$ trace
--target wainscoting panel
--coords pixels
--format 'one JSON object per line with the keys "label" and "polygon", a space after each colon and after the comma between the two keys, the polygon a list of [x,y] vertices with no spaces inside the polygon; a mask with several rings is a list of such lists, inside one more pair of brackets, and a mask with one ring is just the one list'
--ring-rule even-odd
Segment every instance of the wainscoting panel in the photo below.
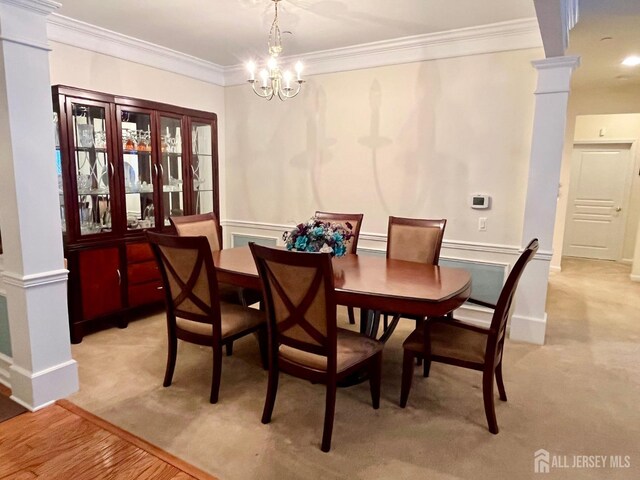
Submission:
{"label": "wainscoting panel", "polygon": [[0,294],[0,353],[10,357],[12,356],[10,337],[8,317],[6,298]]}
{"label": "wainscoting panel", "polygon": [[476,299],[496,304],[506,278],[507,270],[507,265],[484,262],[447,258],[441,257],[440,261],[440,265],[448,267],[461,268],[470,272],[472,279],[472,291],[471,296]]}
{"label": "wainscoting panel", "polygon": [[247,234],[235,233],[231,233],[232,245],[234,247],[238,247],[247,246],[249,242],[253,242],[259,245],[275,247],[277,245],[278,239],[274,237],[262,236]]}

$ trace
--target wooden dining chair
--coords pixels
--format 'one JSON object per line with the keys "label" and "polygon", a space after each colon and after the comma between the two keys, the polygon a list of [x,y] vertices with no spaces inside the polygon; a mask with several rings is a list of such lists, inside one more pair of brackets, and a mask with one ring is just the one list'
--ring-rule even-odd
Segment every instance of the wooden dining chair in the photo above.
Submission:
{"label": "wooden dining chair", "polygon": [[[347,254],[356,254],[360,230],[364,214],[352,214],[315,211],[315,218],[321,220],[339,224],[352,231],[353,236],[346,245],[347,250]],[[355,324],[355,313],[353,307],[347,307],[349,323],[351,324]],[[347,224],[351,225],[350,228]]]}
{"label": "wooden dining chair", "polygon": [[469,299],[470,302],[495,309],[489,329],[464,323],[450,316],[429,320],[415,329],[403,343],[404,352],[400,406],[406,406],[412,382],[415,357],[423,357],[425,362],[425,376],[428,376],[431,362],[439,362],[483,372],[483,392],[485,412],[490,432],[496,435],[499,431],[496,418],[494,400],[494,375],[497,383],[500,399],[507,400],[503,379],[502,366],[506,326],[514,294],[525,267],[531,261],[538,249],[538,239],[533,239],[520,256],[510,273],[500,295],[496,305]]}
{"label": "wooden dining chair", "polygon": [[[434,265],[438,265],[443,238],[446,225],[446,219],[422,219],[406,218],[390,216],[388,222],[388,229],[386,258]],[[383,317],[384,337],[388,338],[397,326],[400,318],[406,318],[414,320],[418,326],[424,321],[424,317],[385,312]],[[388,320],[390,314],[393,318],[389,324]]]}
{"label": "wooden dining chair", "polygon": [[361,334],[336,327],[336,300],[333,271],[330,254],[293,252],[250,244],[262,284],[267,313],[269,341],[269,373],[268,388],[261,422],[270,423],[274,407],[280,371],[317,383],[326,383],[326,401],[324,425],[321,449],[326,452],[330,450],[334,418],[337,383],[352,374],[362,371],[368,371],[373,409],[379,408],[382,355],[383,344]]}
{"label": "wooden dining chair", "polygon": [[[214,213],[201,214],[186,216],[174,216],[169,218],[171,224],[174,228],[179,236],[203,236],[207,238],[212,251],[222,250],[223,246],[223,241],[222,228],[217,218]],[[219,298],[224,302],[240,304],[245,307],[261,301],[260,292],[223,283],[218,283]],[[233,345],[233,341],[226,344],[226,350],[227,356],[232,355]]]}
{"label": "wooden dining chair", "polygon": [[266,322],[264,312],[244,306],[219,301],[217,279],[209,242],[206,237],[183,237],[159,234],[146,231],[147,238],[150,243],[160,270],[164,285],[168,336],[168,357],[163,386],[167,387],[171,385],[176,362],[178,339],[191,343],[213,347],[213,369],[210,402],[217,403],[221,378],[222,346],[251,333],[257,333],[262,356],[263,366],[266,366]]}

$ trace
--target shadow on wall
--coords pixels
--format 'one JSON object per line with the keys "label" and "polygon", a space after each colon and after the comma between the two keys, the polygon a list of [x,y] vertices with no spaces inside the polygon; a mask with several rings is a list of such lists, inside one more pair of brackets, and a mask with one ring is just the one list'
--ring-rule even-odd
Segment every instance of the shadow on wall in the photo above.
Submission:
{"label": "shadow on wall", "polygon": [[371,150],[371,165],[376,191],[385,212],[390,212],[391,210],[386,202],[381,183],[378,166],[378,150],[393,143],[392,139],[380,135],[380,112],[382,100],[381,86],[377,79],[372,82],[370,89],[369,97],[371,113],[369,135],[365,137],[361,137],[357,142]]}
{"label": "shadow on wall", "polygon": [[334,138],[328,138],[327,133],[326,106],[326,90],[313,84],[308,84],[307,94],[305,98],[306,132],[305,150],[293,156],[289,162],[292,167],[303,168],[309,173],[309,190],[313,196],[310,205],[318,205],[320,210],[325,208],[322,196],[318,190],[322,173],[323,166],[331,162],[334,156],[332,150],[338,141]]}

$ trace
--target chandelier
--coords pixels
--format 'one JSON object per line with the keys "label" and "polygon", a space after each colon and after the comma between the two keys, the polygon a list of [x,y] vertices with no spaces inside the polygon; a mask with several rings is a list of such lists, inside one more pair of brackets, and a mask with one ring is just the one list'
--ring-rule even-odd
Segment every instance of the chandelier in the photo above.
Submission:
{"label": "chandelier", "polygon": [[303,66],[300,61],[295,64],[296,79],[290,70],[281,71],[278,59],[283,50],[280,29],[278,23],[278,3],[282,0],[273,0],[275,9],[275,16],[269,32],[268,44],[269,58],[266,64],[266,68],[262,68],[259,73],[259,80],[256,79],[256,64],[252,61],[247,64],[247,68],[249,72],[249,77],[248,81],[252,86],[253,91],[260,97],[270,100],[276,96],[282,100],[295,97],[300,92],[302,84],[304,81],[301,77]]}

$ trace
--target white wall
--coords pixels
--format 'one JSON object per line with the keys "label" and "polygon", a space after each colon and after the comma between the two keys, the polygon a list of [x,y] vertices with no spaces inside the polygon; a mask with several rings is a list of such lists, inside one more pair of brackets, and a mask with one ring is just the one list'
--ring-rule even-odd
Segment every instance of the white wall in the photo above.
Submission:
{"label": "white wall", "polygon": [[[246,85],[226,88],[226,106],[227,220],[252,223],[291,224],[309,218],[317,210],[364,212],[363,232],[385,234],[389,215],[439,218],[448,218],[445,240],[520,246],[530,151],[536,73],[530,62],[543,57],[541,48],[437,60],[315,76],[308,79],[300,96],[292,100],[267,102],[256,97]],[[468,197],[474,192],[492,195],[492,209],[487,211],[471,210]],[[488,217],[486,233],[478,231],[479,216]]]}
{"label": "white wall", "polygon": [[[551,266],[553,270],[559,271],[561,267],[562,250],[564,239],[564,233],[570,178],[570,170],[577,116],[582,115],[615,114],[632,114],[640,112],[640,96],[637,89],[620,87],[616,89],[590,89],[572,90],[570,95],[569,102],[561,176],[553,246],[553,255]],[[638,178],[634,178],[634,195],[632,199],[636,207],[640,199],[637,192]],[[625,258],[632,258],[627,256],[632,249],[632,241],[625,239]],[[627,233],[634,235],[634,227],[628,228]],[[607,134],[611,137],[617,131],[617,127]],[[630,218],[635,217],[636,221],[640,212],[628,216]],[[637,134],[632,138],[637,138]]]}
{"label": "white wall", "polygon": [[220,181],[221,215],[224,216],[225,190],[225,168],[223,159],[225,155],[225,115],[224,88],[188,77],[109,56],[51,41],[52,50],[50,56],[50,72],[52,85],[60,84],[107,93],[144,99],[216,113],[218,117],[218,130],[220,165]]}

